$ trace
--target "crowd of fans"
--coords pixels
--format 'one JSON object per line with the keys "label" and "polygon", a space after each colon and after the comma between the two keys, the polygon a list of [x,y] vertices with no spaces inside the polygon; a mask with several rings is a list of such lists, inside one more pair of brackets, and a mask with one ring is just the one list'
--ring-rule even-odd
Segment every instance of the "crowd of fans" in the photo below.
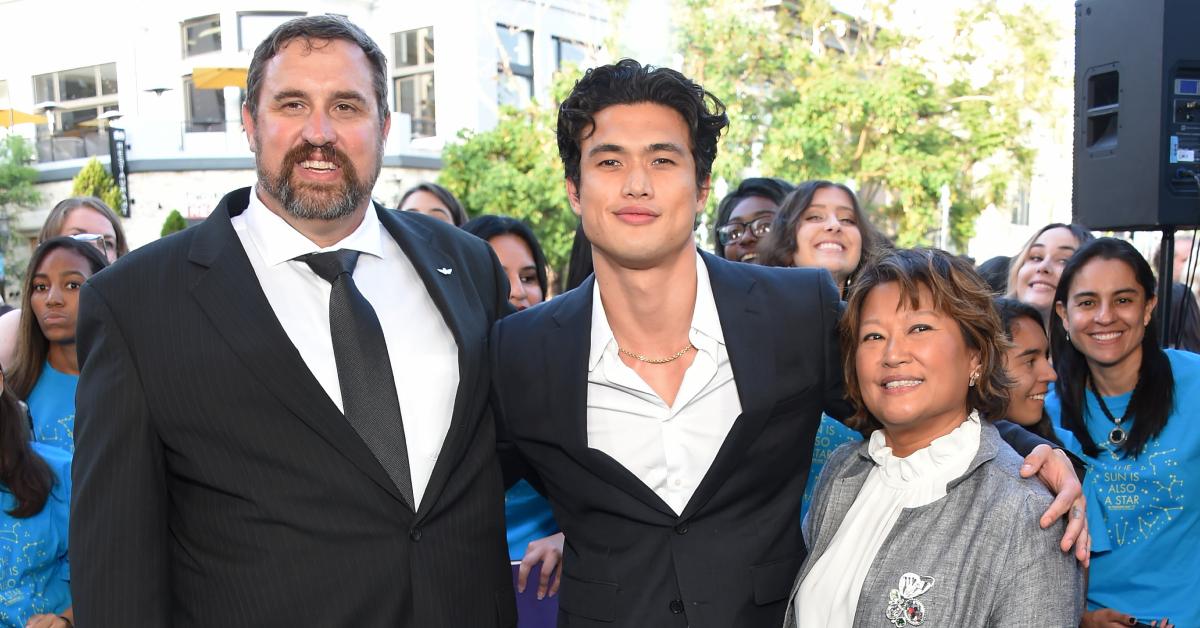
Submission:
{"label": "crowd of fans", "polygon": [[[1082,625],[1200,625],[1200,609],[1185,617],[1146,616],[1145,607],[1196,608],[1195,593],[1182,587],[1200,557],[1200,505],[1192,488],[1200,484],[1200,432],[1188,428],[1190,405],[1200,397],[1200,355],[1159,345],[1156,281],[1150,265],[1128,242],[1095,236],[1083,225],[1054,223],[1041,228],[1011,256],[979,265],[933,249],[896,249],[870,221],[853,189],[835,182],[751,178],[743,181],[719,203],[712,241],[717,256],[747,264],[825,269],[847,304],[840,330],[848,394],[858,413],[846,424],[825,415],[816,436],[809,486],[798,508],[811,554],[793,593],[787,625],[849,624],[867,600],[885,599],[894,582],[861,583],[885,543],[909,542],[903,558],[916,565],[949,560],[958,588],[922,580],[902,581],[885,614],[897,626],[921,624],[921,595],[956,600],[954,625],[991,625],[983,610],[1001,605],[1012,612],[999,620],[1012,625],[1066,625],[1082,614]],[[23,284],[21,308],[0,317],[0,360],[5,375],[0,410],[0,626],[72,626],[67,533],[76,384],[81,370],[74,343],[80,286],[129,250],[117,215],[96,198],[71,198],[56,205],[46,222]],[[1030,525],[1051,500],[1044,486],[1009,473],[1022,461],[1002,444],[992,420],[1012,421],[1073,453],[1084,477],[1092,558],[1085,585],[1072,558],[1044,542],[1049,537]],[[437,184],[423,183],[406,192],[398,209],[430,215],[488,242],[508,279],[510,305],[517,311],[538,307],[553,291],[544,254],[531,227],[513,218],[486,214],[470,219],[459,200]],[[521,592],[536,578],[536,597],[552,605],[562,569],[564,540],[547,499],[523,480],[505,494],[509,552]],[[918,409],[902,405],[873,383],[897,343],[929,355],[922,378],[943,382]],[[947,410],[965,405],[976,410],[958,428],[919,451],[903,448],[905,429],[947,420]],[[574,289],[591,273],[590,245],[579,230],[564,285]],[[1172,334],[1180,348],[1198,349],[1200,315],[1174,316]],[[1182,283],[1168,297],[1180,313],[1197,311],[1195,296]],[[846,509],[860,495],[875,495],[867,508]],[[998,565],[988,550],[999,545],[1010,549]],[[885,472],[861,481],[871,459]],[[866,438],[865,449],[838,446]]]}

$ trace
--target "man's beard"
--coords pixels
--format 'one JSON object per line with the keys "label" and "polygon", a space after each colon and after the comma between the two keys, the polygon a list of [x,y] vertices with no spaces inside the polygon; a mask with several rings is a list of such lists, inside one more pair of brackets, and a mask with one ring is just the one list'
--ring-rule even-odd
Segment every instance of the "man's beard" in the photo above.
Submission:
{"label": "man's beard", "polygon": [[[271,172],[261,160],[256,165],[259,186],[269,195],[279,201],[284,211],[298,219],[336,220],[348,216],[369,199],[382,164],[382,141],[380,144],[374,171],[368,179],[361,179],[353,164],[344,154],[331,144],[316,146],[305,142],[284,155],[279,172]],[[341,182],[327,184],[317,184],[294,181],[294,169],[318,151],[322,154],[320,160],[333,163],[342,175]]]}

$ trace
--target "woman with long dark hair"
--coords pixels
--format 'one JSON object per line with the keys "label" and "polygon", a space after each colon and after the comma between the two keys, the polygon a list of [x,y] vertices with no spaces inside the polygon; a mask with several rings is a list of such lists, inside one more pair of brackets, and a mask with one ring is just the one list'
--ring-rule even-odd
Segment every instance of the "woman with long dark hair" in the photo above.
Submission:
{"label": "woman with long dark hair", "polygon": [[812,180],[800,184],[784,200],[774,218],[769,231],[758,246],[758,263],[767,266],[798,267],[821,267],[830,271],[840,292],[844,296],[853,279],[876,250],[887,245],[885,238],[871,225],[852,190],[845,185],[823,180]]}
{"label": "woman with long dark hair", "polygon": [[73,620],[69,587],[69,570],[67,556],[71,455],[61,449],[40,443],[31,443],[27,418],[18,400],[5,385],[0,375],[0,628],[70,628]]}
{"label": "woman with long dark hair", "polygon": [[[58,236],[72,236],[91,244],[101,251],[110,263],[129,252],[128,241],[117,213],[96,197],[84,196],[64,199],[51,209],[38,236],[39,243]],[[4,313],[0,318],[0,364],[5,368],[11,368],[16,349],[20,317],[20,310],[15,309]]]}
{"label": "woman with long dark hair", "polygon": [[1200,586],[1200,501],[1193,487],[1200,486],[1200,430],[1196,429],[1193,409],[1200,398],[1200,356],[1185,351],[1165,350],[1158,346],[1159,324],[1154,314],[1156,281],[1149,264],[1130,243],[1108,237],[1084,244],[1065,265],[1058,282],[1050,327],[1053,359],[1059,382],[1045,401],[1050,416],[1073,437],[1065,444],[1086,459],[1090,468],[1086,480],[1098,508],[1089,509],[1089,528],[1094,540],[1084,626],[1126,625],[1165,618],[1182,626],[1200,626],[1200,608],[1195,599]]}
{"label": "woman with long dark hair", "polygon": [[107,260],[94,246],[71,237],[56,237],[45,241],[35,250],[30,260],[22,294],[22,313],[18,329],[17,350],[8,380],[13,392],[28,404],[32,419],[34,440],[74,451],[75,387],[78,381],[79,367],[75,346],[75,326],[80,288],[87,279],[107,265]]}
{"label": "woman with long dark hair", "polygon": [[[554,518],[548,501],[525,480],[520,480],[505,492],[506,533],[511,561],[519,561],[516,586],[519,593],[523,593],[536,566],[538,603],[531,603],[523,608],[519,627],[546,625],[557,616],[557,602],[548,597],[555,595],[559,587],[562,567],[561,557],[564,538]],[[508,216],[481,215],[465,223],[461,229],[489,242],[493,249],[510,283],[509,303],[519,311],[537,305],[545,299],[549,287],[544,253],[533,231],[524,222]],[[505,391],[512,396],[530,391]]]}

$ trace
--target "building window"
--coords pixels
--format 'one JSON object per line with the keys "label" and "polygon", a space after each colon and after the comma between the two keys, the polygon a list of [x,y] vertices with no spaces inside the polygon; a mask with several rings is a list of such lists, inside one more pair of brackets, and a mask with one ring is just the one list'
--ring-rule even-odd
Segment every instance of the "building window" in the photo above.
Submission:
{"label": "building window", "polygon": [[35,100],[40,103],[52,103],[53,128],[43,124],[37,127],[39,161],[50,161],[100,155],[108,153],[105,121],[100,117],[105,111],[117,110],[118,86],[115,62],[33,76]]}
{"label": "building window", "polygon": [[8,85],[6,80],[0,80],[0,107],[6,108],[9,107],[9,92]]}
{"label": "building window", "polygon": [[394,64],[393,75],[396,111],[410,115],[411,121],[411,134],[412,138],[436,136],[434,53],[434,35],[433,26],[393,34]]}
{"label": "building window", "polygon": [[592,61],[591,47],[583,43],[554,36],[553,41],[555,50],[556,70],[562,70],[564,65],[571,64],[581,69],[589,67]]}
{"label": "building window", "polygon": [[497,23],[496,31],[499,42],[499,59],[497,65],[498,84],[497,89],[498,104],[515,106],[521,108],[528,105],[533,95],[533,56],[532,45],[533,33],[527,30],[523,30]]}
{"label": "building window", "polygon": [[213,52],[218,52],[222,49],[221,28],[219,15],[210,15],[189,20],[182,23],[183,57],[188,57]]}
{"label": "building window", "polygon": [[276,28],[290,19],[306,15],[302,12],[246,12],[238,14],[239,38],[239,51],[252,51]]}
{"label": "building window", "polygon": [[1010,201],[1012,206],[1011,219],[1012,223],[1018,225],[1028,225],[1030,216],[1030,193],[1031,181],[1022,176],[1012,193]]}
{"label": "building window", "polygon": [[222,132],[226,130],[225,109],[225,96],[224,89],[197,89],[190,75],[183,78],[184,87],[186,122],[186,132]]}

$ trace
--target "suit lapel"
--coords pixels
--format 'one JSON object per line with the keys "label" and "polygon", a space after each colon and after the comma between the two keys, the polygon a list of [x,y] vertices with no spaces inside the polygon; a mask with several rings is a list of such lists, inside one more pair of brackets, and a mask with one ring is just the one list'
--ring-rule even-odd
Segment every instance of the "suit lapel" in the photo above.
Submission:
{"label": "suit lapel", "polygon": [[418,510],[418,522],[436,502],[454,468],[459,464],[470,430],[471,411],[488,392],[480,389],[479,372],[485,357],[484,353],[488,323],[481,309],[472,305],[473,301],[468,298],[463,284],[471,270],[457,265],[454,257],[445,250],[436,234],[411,216],[401,216],[377,205],[378,218],[410,261],[452,334],[458,347],[459,381],[450,425]]}
{"label": "suit lapel", "polygon": [[567,430],[564,448],[571,457],[611,485],[633,496],[652,508],[672,518],[677,515],[657,494],[625,467],[604,452],[589,447],[587,433],[587,397],[594,276],[591,276],[575,289],[559,297],[551,304],[558,307],[552,315],[556,326],[544,336],[543,354],[546,358],[546,382],[562,382],[562,384],[547,386],[550,399],[549,408],[565,413]]}
{"label": "suit lapel", "polygon": [[240,214],[248,205],[250,189],[246,188],[232,193],[225,197],[207,220],[198,226],[189,255],[189,260],[205,268],[191,287],[191,293],[233,352],[279,401],[394,498],[403,502],[402,496],[373,455],[314,377],[275,316],[230,220],[231,215]]}
{"label": "suit lapel", "polygon": [[765,316],[767,307],[761,289],[756,290],[756,281],[739,269],[736,264],[702,253],[707,268],[742,410],[726,438],[712,464],[686,506],[681,518],[689,518],[704,505],[737,467],[751,444],[759,435],[771,413],[775,400],[775,353],[770,334],[764,332],[770,328]]}

